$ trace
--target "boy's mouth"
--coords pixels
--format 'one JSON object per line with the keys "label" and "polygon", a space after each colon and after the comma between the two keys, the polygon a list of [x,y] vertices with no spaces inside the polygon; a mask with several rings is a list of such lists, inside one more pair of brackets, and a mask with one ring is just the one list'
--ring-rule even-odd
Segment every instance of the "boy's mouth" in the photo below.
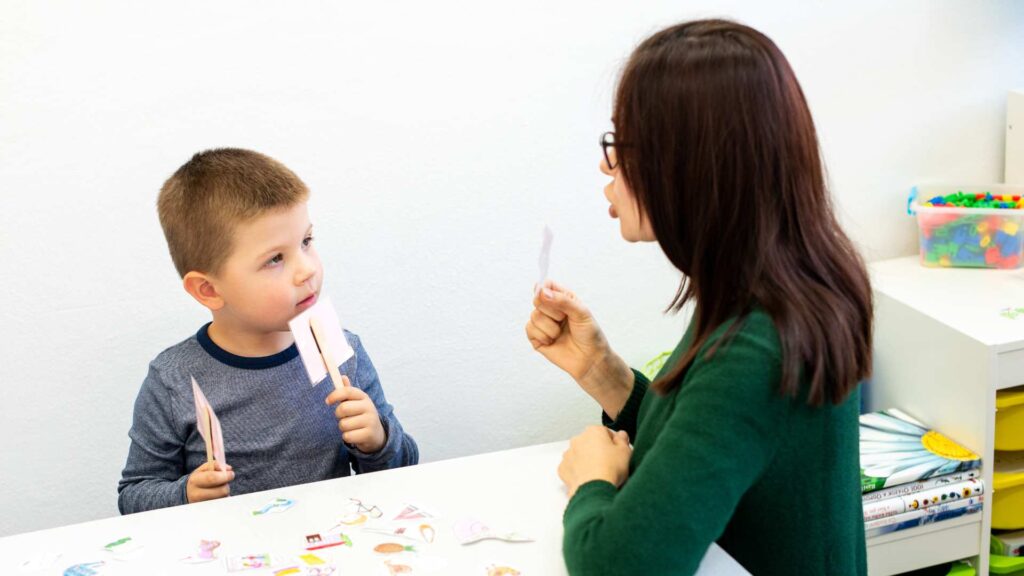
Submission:
{"label": "boy's mouth", "polygon": [[315,304],[317,300],[317,294],[313,293],[308,297],[298,303],[296,307],[301,310],[305,310]]}

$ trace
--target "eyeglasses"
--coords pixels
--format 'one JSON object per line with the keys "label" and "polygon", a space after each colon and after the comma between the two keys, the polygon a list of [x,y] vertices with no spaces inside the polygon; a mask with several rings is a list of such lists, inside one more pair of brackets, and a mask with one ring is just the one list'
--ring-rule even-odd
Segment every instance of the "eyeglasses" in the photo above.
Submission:
{"label": "eyeglasses", "polygon": [[[601,146],[605,161],[609,170],[614,170],[619,165],[618,160],[618,154],[613,155],[609,155],[609,148],[614,149],[617,147],[622,147],[622,144],[617,144],[615,140],[615,134],[613,131],[609,131],[602,134],[599,144]],[[614,157],[616,161],[611,160]]]}

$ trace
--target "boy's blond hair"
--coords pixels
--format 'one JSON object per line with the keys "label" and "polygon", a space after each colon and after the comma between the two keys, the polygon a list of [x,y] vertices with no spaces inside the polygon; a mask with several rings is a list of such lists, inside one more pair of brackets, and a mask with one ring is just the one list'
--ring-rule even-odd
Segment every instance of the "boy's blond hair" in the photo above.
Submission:
{"label": "boy's blond hair", "polygon": [[233,249],[234,227],[274,209],[287,208],[308,199],[308,188],[294,173],[276,160],[259,153],[243,149],[221,148],[197,153],[174,173],[162,186],[157,203],[159,219],[165,235],[172,260],[182,278],[190,271],[216,274]]}

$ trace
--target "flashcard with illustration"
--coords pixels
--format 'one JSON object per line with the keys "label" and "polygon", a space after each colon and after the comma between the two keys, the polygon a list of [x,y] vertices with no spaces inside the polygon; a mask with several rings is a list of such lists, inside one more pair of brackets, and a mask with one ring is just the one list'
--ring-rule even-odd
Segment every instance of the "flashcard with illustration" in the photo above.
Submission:
{"label": "flashcard with illustration", "polygon": [[551,248],[553,241],[553,233],[549,227],[545,226],[543,232],[543,237],[541,250],[539,258],[539,278],[535,293],[539,293],[547,279],[548,275]]}
{"label": "flashcard with illustration", "polygon": [[115,559],[124,560],[134,556],[142,547],[139,542],[130,537],[122,537],[103,546],[103,549],[113,555]]}
{"label": "flashcard with illustration", "polygon": [[336,567],[327,564],[315,566],[290,566],[273,572],[274,576],[333,576],[336,572]]}
{"label": "flashcard with illustration", "polygon": [[404,552],[416,552],[415,547],[392,542],[378,544],[374,549],[374,552],[384,555],[389,555],[400,554]]}
{"label": "flashcard with illustration", "polygon": [[522,573],[518,570],[505,563],[491,563],[484,567],[486,576],[522,576]]}
{"label": "flashcard with illustration", "polygon": [[273,565],[269,554],[264,554],[233,556],[227,558],[226,562],[228,572],[234,572],[252,570],[257,570],[270,567]]}
{"label": "flashcard with illustration", "polygon": [[365,524],[363,528],[363,532],[378,534],[426,543],[432,543],[436,537],[436,532],[432,524],[421,521],[416,521],[410,522],[376,522]]}
{"label": "flashcard with illustration", "polygon": [[416,520],[432,518],[435,517],[425,510],[413,505],[408,505],[392,519],[396,521]]}
{"label": "flashcard with illustration", "polygon": [[329,532],[322,534],[318,533],[306,535],[304,549],[310,551],[340,546],[352,547],[352,541],[346,534],[339,532]]}
{"label": "flashcard with illustration", "polygon": [[214,561],[217,557],[215,551],[220,545],[220,542],[215,540],[200,540],[198,547],[197,552],[180,560],[183,562],[196,564]]}
{"label": "flashcard with illustration", "polygon": [[197,428],[206,443],[208,458],[211,457],[223,466],[227,464],[224,449],[221,425],[212,407],[193,376],[191,380],[193,390],[196,414]]}
{"label": "flashcard with illustration", "polygon": [[324,560],[318,556],[314,554],[309,553],[298,556],[300,560],[307,565],[312,566],[323,565],[327,563]]}
{"label": "flashcard with illustration", "polygon": [[[329,358],[338,367],[354,355],[353,350],[346,339],[337,314],[330,300],[322,291],[315,304],[294,318],[288,323],[312,386],[319,384],[329,374],[324,359]],[[316,324],[319,335],[315,337],[311,325],[311,321]],[[342,383],[338,382],[334,384],[340,387]]]}
{"label": "flashcard with illustration", "polygon": [[429,574],[437,573],[444,569],[448,563],[442,558],[426,556],[408,556],[401,558],[389,558],[383,561],[381,575],[384,576],[399,576]]}
{"label": "flashcard with illustration", "polygon": [[343,526],[357,526],[365,523],[369,520],[382,518],[383,513],[379,506],[364,503],[360,500],[350,497],[348,509],[335,526],[331,530]]}
{"label": "flashcard with illustration", "polygon": [[65,569],[62,576],[93,576],[98,575],[105,564],[102,560],[96,562],[84,563],[73,565]]}
{"label": "flashcard with illustration", "polygon": [[267,514],[283,512],[291,508],[294,504],[293,500],[285,498],[277,498],[265,504],[262,508],[252,511],[252,516],[262,516]]}
{"label": "flashcard with illustration", "polygon": [[494,530],[480,521],[472,518],[467,518],[457,521],[453,526],[453,531],[457,540],[462,544],[469,544],[487,539],[496,539],[511,542],[530,542],[534,540],[530,537],[516,532],[503,530]]}

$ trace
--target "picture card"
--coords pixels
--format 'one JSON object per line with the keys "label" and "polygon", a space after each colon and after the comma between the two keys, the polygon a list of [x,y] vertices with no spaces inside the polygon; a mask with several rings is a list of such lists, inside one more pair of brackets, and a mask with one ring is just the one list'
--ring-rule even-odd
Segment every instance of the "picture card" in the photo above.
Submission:
{"label": "picture card", "polygon": [[193,390],[197,423],[197,428],[212,453],[214,460],[223,466],[227,465],[224,448],[222,428],[215,412],[197,383],[193,376],[191,380]]}
{"label": "picture card", "polygon": [[[321,292],[313,306],[304,311],[290,321],[289,326],[310,380],[311,385],[316,386],[329,374],[321,351],[322,349],[338,367],[353,356],[354,352],[345,337],[339,318],[333,305],[325,293]],[[314,336],[310,323],[311,319],[315,319],[321,330],[322,341],[318,341]],[[334,384],[339,387],[343,384],[339,382]]]}

